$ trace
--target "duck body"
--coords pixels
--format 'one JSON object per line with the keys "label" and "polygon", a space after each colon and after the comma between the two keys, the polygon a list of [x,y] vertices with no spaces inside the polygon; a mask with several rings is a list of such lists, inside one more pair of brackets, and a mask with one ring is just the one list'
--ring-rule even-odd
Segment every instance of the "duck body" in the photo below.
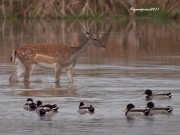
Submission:
{"label": "duck body", "polygon": [[37,113],[39,113],[37,114],[41,117],[49,117],[49,118],[53,116],[53,110],[48,108],[40,108]]}
{"label": "duck body", "polygon": [[37,102],[37,106],[36,111],[37,113],[40,109],[44,108],[45,109],[50,109],[55,111],[53,112],[57,112],[59,108],[59,106],[58,108],[56,104],[51,105],[49,104],[42,104],[42,103],[39,99]]}
{"label": "duck body", "polygon": [[149,115],[150,109],[148,108],[135,108],[135,106],[134,105],[130,103],[130,105],[129,103],[124,111],[125,111],[125,116],[129,117],[136,116],[145,116]]}
{"label": "duck body", "polygon": [[150,99],[156,98],[163,99],[172,98],[172,96],[171,92],[163,92],[157,93],[153,93],[152,90],[148,89],[141,95],[147,94],[146,95],[146,99],[152,100]]}
{"label": "duck body", "polygon": [[151,109],[150,110],[150,115],[161,114],[168,114],[172,112],[173,110],[174,109],[170,106],[164,106],[166,107],[160,106],[155,106],[153,102],[148,102],[147,104],[147,108]]}
{"label": "duck body", "polygon": [[26,110],[35,110],[37,106],[36,103],[35,104],[32,98],[28,98],[26,102],[27,103],[25,103],[23,108]]}
{"label": "duck body", "polygon": [[94,113],[95,110],[93,106],[91,105],[88,106],[86,105],[82,102],[81,101],[79,107],[78,112],[82,114],[87,113]]}

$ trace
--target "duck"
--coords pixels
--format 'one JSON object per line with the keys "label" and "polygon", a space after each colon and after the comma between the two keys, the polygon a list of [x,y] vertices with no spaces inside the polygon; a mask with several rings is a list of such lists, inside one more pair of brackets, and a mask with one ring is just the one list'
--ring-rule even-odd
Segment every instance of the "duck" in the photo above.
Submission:
{"label": "duck", "polygon": [[166,107],[160,106],[155,106],[153,102],[148,102],[146,108],[149,108],[150,110],[150,115],[159,114],[167,114],[172,112],[173,111],[173,107],[169,106],[164,106]]}
{"label": "duck", "polygon": [[37,106],[36,107],[36,102],[35,104],[32,98],[28,98],[26,101],[26,103],[25,103],[23,108],[26,110],[35,110]]}
{"label": "duck", "polygon": [[134,116],[142,116],[140,115],[144,116],[142,115],[146,116],[149,115],[150,109],[148,108],[135,108],[135,105],[131,103],[129,103],[124,111],[125,112],[125,116],[129,117]]}
{"label": "duck", "polygon": [[88,105],[90,106],[84,104],[84,102],[80,102],[78,112],[82,114],[87,113],[94,113],[95,109],[92,105]]}
{"label": "duck", "polygon": [[37,114],[41,117],[52,117],[53,115],[54,110],[49,108],[40,108],[37,113],[39,113]]}
{"label": "duck", "polygon": [[42,101],[38,100],[37,102],[37,106],[36,111],[40,111],[38,110],[43,108],[47,109],[51,109],[55,112],[57,112],[59,108],[59,106],[58,108],[56,104],[51,105],[49,104],[42,104]]}
{"label": "duck", "polygon": [[146,99],[151,99],[155,97],[160,98],[172,98],[172,96],[171,92],[165,92],[157,93],[153,93],[152,90],[149,89],[145,90],[145,92],[141,95],[145,95],[146,93],[147,97],[146,95]]}

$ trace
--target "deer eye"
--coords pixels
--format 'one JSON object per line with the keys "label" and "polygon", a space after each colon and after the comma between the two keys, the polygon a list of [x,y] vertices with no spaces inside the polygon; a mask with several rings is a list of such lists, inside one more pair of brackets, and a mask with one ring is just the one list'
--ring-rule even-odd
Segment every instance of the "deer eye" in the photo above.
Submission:
{"label": "deer eye", "polygon": [[98,41],[98,39],[93,39],[96,41]]}

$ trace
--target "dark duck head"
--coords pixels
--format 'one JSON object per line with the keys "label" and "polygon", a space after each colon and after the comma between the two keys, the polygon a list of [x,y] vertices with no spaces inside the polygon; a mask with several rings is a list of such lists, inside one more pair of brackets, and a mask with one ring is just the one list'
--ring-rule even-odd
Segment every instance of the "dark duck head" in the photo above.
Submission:
{"label": "dark duck head", "polygon": [[148,102],[147,104],[147,108],[151,108],[150,109],[154,107],[154,103],[152,102]]}
{"label": "dark duck head", "polygon": [[80,101],[79,108],[83,106],[85,105],[83,104],[85,103],[81,102]]}
{"label": "dark duck head", "polygon": [[132,109],[132,108],[136,108],[135,107],[131,102],[130,105],[129,103],[124,111],[128,111]]}
{"label": "dark duck head", "polygon": [[146,98],[148,98],[153,95],[152,90],[148,89],[141,95],[147,94],[145,95],[147,95]]}
{"label": "dark duck head", "polygon": [[46,114],[46,110],[42,108],[42,109],[39,110],[39,114],[40,116],[44,116]]}
{"label": "dark duck head", "polygon": [[34,102],[32,98],[28,98],[26,102],[30,102],[30,103]]}
{"label": "dark duck head", "polygon": [[38,108],[41,104],[42,106],[42,103],[39,99],[37,102],[37,106]]}
{"label": "dark duck head", "polygon": [[33,110],[37,108],[35,107],[37,107],[32,98],[28,98],[26,101],[26,103],[24,105],[24,109],[32,109]]}
{"label": "dark duck head", "polygon": [[37,105],[33,102],[29,104],[29,108],[33,110],[36,109]]}

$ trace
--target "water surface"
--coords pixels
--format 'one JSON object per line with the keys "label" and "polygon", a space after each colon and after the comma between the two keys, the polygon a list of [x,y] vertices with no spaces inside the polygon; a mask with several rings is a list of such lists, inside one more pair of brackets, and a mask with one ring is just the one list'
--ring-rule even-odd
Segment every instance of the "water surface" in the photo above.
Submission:
{"label": "water surface", "polygon": [[[179,135],[180,111],[179,107],[180,103],[180,82],[180,37],[179,33],[180,29],[179,23],[168,20],[162,21],[151,19],[144,19],[130,20],[124,20],[112,21],[108,20],[97,22],[90,21],[84,22],[70,22],[53,20],[49,21],[42,20],[40,21],[24,21],[20,20],[16,21],[0,21],[1,30],[0,37],[0,103],[1,110],[0,113],[0,130],[1,134],[15,135],[34,134],[51,134],[55,135],[60,134],[66,135],[85,134],[102,134],[109,135],[124,134],[122,135],[137,134],[141,135],[148,134],[154,135],[161,134],[166,134]],[[23,83],[23,77],[19,78],[17,83],[9,83],[8,80],[10,75],[17,69],[10,61],[11,52],[19,46],[31,43],[58,43],[70,46],[77,46],[85,40],[85,37],[80,30],[81,26],[89,29],[93,27],[98,30],[99,35],[108,48],[104,51],[94,48],[84,55],[78,62],[74,69],[74,83],[69,85],[68,80],[65,72],[62,73],[60,84],[54,83],[54,70],[36,67],[30,79],[30,83]],[[131,119],[126,118],[123,111],[128,103],[132,103],[136,106],[145,107],[147,102],[141,94],[147,89],[152,89],[154,92],[169,91],[173,94],[172,99],[161,100],[157,99],[153,100],[154,104],[165,106],[170,105],[174,107],[173,114],[142,117],[135,117]],[[56,103],[60,107],[58,112],[49,120],[41,119],[35,112],[31,111],[30,112],[23,110],[23,105],[28,97],[32,97],[35,100],[41,100],[46,103]],[[80,100],[88,104],[92,104],[95,108],[95,113],[91,115],[87,114],[81,115],[77,113],[78,107]]]}

